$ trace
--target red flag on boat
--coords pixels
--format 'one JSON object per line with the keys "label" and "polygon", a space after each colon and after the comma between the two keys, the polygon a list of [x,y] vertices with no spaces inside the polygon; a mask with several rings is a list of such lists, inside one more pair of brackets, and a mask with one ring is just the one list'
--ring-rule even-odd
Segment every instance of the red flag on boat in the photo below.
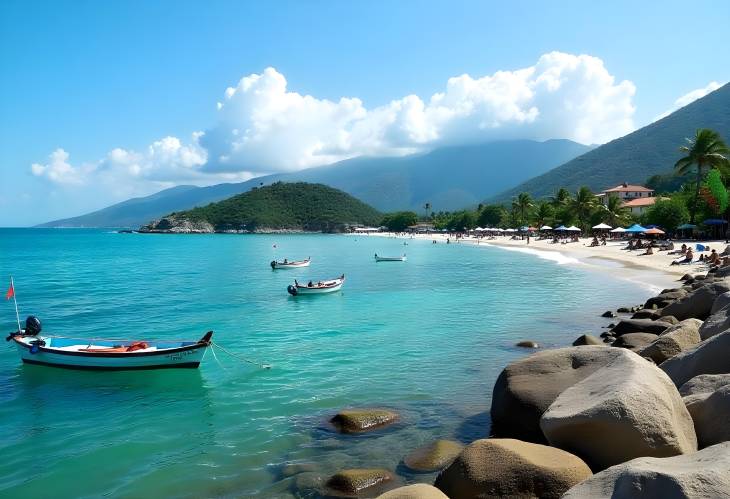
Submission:
{"label": "red flag on boat", "polygon": [[11,282],[10,287],[9,287],[7,292],[6,293],[6,300],[8,300],[13,297],[14,297],[14,287],[12,281]]}

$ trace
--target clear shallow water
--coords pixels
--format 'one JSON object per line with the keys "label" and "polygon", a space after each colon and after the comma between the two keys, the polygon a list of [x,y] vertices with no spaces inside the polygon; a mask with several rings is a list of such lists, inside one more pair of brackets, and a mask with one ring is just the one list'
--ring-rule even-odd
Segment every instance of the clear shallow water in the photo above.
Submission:
{"label": "clear shallow water", "polygon": [[[241,356],[274,364],[272,370],[260,370],[217,352],[219,363],[209,352],[199,370],[93,373],[22,365],[9,343],[0,349],[0,477],[0,497],[68,497],[285,496],[292,491],[294,479],[280,475],[283,463],[314,463],[325,474],[343,467],[384,467],[398,472],[404,481],[429,481],[432,477],[407,474],[398,463],[409,450],[434,438],[453,438],[466,442],[489,434],[488,410],[493,382],[506,363],[527,353],[512,346],[523,338],[551,346],[566,345],[581,333],[606,325],[597,315],[605,309],[644,301],[649,290],[582,269],[496,248],[438,244],[371,237],[312,235],[135,235],[93,230],[0,229],[0,286],[13,273],[21,315],[38,314],[46,333],[90,337],[197,338],[210,328],[215,331],[214,340]],[[380,405],[398,410],[404,418],[396,427],[365,436],[345,437],[333,433],[325,422],[338,408]],[[344,272],[348,278],[342,293],[327,296],[291,298],[285,289],[292,279],[329,278]],[[274,258],[300,258],[312,256],[309,269],[272,272],[267,263]],[[16,328],[12,302],[4,303],[0,323],[8,332]],[[374,263],[372,254],[390,255],[408,253],[407,263]]]}

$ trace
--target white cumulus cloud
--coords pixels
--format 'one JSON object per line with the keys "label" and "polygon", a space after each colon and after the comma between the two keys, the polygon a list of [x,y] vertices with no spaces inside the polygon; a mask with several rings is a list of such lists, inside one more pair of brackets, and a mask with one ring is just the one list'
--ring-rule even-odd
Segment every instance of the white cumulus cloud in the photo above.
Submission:
{"label": "white cumulus cloud", "polygon": [[632,131],[635,87],[630,81],[617,81],[598,57],[553,52],[542,55],[533,66],[481,76],[462,75],[449,78],[442,90],[426,98],[409,95],[369,109],[358,97],[343,97],[335,101],[301,94],[288,88],[285,76],[273,68],[242,78],[235,87],[228,88],[218,106],[215,124],[204,132],[195,132],[187,143],[173,136],[157,140],[141,151],[116,148],[95,162],[78,166],[70,165],[68,153],[61,149],[55,151],[47,164],[35,164],[30,168],[33,174],[59,184],[78,185],[101,183],[119,190],[123,184],[164,186],[182,182],[199,184],[247,179],[256,174],[298,170],[359,156],[405,155],[444,146],[507,139],[536,139],[565,138],[588,144],[605,142]]}
{"label": "white cumulus cloud", "polygon": [[693,90],[676,99],[671,108],[666,111],[655,118],[653,121],[657,121],[667,116],[677,110],[701,98],[718,89],[724,85],[723,83],[719,83],[715,81],[711,81],[707,86]]}

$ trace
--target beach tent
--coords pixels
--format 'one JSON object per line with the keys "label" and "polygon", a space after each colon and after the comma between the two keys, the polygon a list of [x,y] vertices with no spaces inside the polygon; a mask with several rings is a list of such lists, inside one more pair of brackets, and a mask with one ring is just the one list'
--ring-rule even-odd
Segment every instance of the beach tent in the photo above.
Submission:
{"label": "beach tent", "polygon": [[723,225],[728,223],[727,221],[720,219],[707,219],[702,222],[703,224],[708,225]]}
{"label": "beach tent", "polygon": [[644,230],[644,234],[651,235],[661,235],[666,233],[662,230],[655,227],[652,228],[650,228],[645,231]]}
{"label": "beach tent", "polygon": [[577,232],[581,232],[581,229],[575,226],[572,226],[565,229],[566,231]]}
{"label": "beach tent", "polygon": [[548,226],[549,225],[545,225],[539,228],[541,229],[538,230],[553,230],[552,227]]}
{"label": "beach tent", "polygon": [[597,230],[608,230],[612,229],[612,227],[604,223],[602,223],[592,227],[592,229]]}
{"label": "beach tent", "polygon": [[647,229],[638,224],[634,224],[626,230],[626,232],[633,233],[642,233],[646,231]]}
{"label": "beach tent", "polygon": [[609,231],[612,233],[623,233],[627,230],[621,227],[618,227]]}

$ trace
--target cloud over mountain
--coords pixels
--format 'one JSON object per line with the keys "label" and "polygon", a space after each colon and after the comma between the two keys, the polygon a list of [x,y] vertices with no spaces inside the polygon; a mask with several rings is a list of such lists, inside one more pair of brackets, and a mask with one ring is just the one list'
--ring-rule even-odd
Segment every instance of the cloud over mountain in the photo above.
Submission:
{"label": "cloud over mountain", "polygon": [[176,137],[166,137],[151,144],[145,151],[139,152],[117,148],[95,163],[73,166],[63,148],[53,152],[47,165],[34,164],[31,168],[33,174],[59,184],[80,185],[93,182],[96,177],[107,183],[127,182],[138,186],[146,182],[159,185],[181,181],[207,183],[228,179],[246,179],[254,174],[297,170],[359,156],[382,156],[403,155],[443,146],[516,138],[543,140],[554,138],[566,138],[585,143],[602,143],[632,131],[635,87],[630,81],[616,81],[598,57],[552,52],[540,57],[533,66],[476,77],[465,74],[449,78],[443,90],[425,99],[413,94],[370,109],[357,97],[344,97],[335,101],[300,94],[288,88],[285,76],[273,68],[242,78],[235,87],[228,88],[219,104],[216,123],[203,133],[195,132],[187,144]]}

